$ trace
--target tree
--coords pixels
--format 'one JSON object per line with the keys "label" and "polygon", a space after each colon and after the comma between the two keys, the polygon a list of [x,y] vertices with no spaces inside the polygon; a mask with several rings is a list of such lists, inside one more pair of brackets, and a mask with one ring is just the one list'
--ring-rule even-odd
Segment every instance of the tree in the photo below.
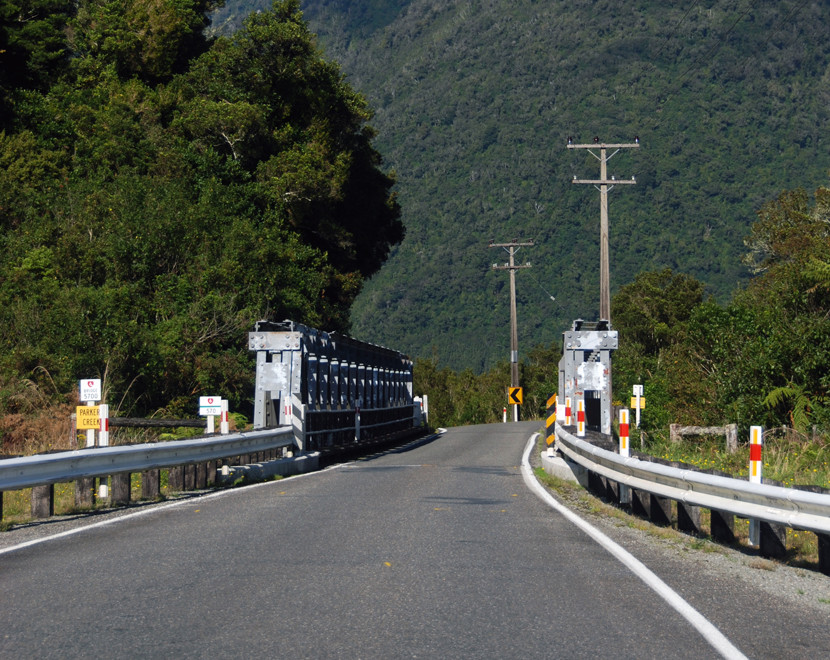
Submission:
{"label": "tree", "polygon": [[213,4],[202,0],[91,0],[79,4],[76,18],[64,16],[56,24],[69,27],[68,58],[58,76],[39,78],[40,89],[12,87],[6,97],[14,106],[16,120],[0,133],[0,325],[0,382],[47,377],[65,392],[81,377],[107,373],[109,390],[137,412],[164,409],[174,414],[193,409],[197,393],[218,389],[236,405],[244,405],[251,387],[252,365],[244,334],[258,318],[292,319],[329,330],[347,330],[349,306],[367,274],[377,269],[403,231],[392,190],[393,178],[381,172],[365,100],[350,88],[335,65],[324,61],[294,1],[276,2],[272,11],[253,16],[236,36],[211,41],[204,38],[205,13]]}

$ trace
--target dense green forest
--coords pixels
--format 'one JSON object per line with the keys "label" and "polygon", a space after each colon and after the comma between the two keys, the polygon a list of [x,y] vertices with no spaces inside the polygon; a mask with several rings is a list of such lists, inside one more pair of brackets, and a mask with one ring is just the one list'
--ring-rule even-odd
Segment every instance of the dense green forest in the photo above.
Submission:
{"label": "dense green forest", "polygon": [[[666,269],[640,273],[632,282],[621,287],[612,300],[612,315],[620,335],[620,348],[614,355],[613,374],[616,405],[625,405],[634,384],[644,384],[647,404],[641,428],[652,437],[667,436],[669,424],[718,425],[738,423],[745,437],[748,426],[755,424],[771,428],[786,426],[808,439],[819,436],[830,437],[830,187],[821,187],[811,196],[801,189],[786,192],[764,205],[751,229],[744,261],[755,274],[724,306],[705,296],[703,283],[692,277]],[[482,375],[440,367],[433,358],[416,361],[416,383],[429,397],[434,424],[446,425],[499,421],[509,382],[507,361]],[[526,391],[523,415],[542,419],[547,398],[558,389],[559,342],[546,347],[538,345],[521,362],[521,382]]]}
{"label": "dense green forest", "polygon": [[79,377],[103,377],[106,397],[115,414],[193,413],[199,393],[222,392],[237,410],[250,396],[253,370],[244,335],[259,318],[292,319],[328,329],[347,330],[349,309],[365,278],[376,272],[404,232],[391,176],[382,169],[366,100],[347,84],[337,65],[323,57],[294,0],[277,1],[271,10],[252,15],[233,35],[214,39],[205,33],[213,0],[127,1],[0,0],[0,325],[0,413],[24,415],[51,397],[75,393]]}
{"label": "dense green forest", "polygon": [[561,334],[573,318],[597,316],[598,196],[595,190],[568,181],[599,176],[596,159],[566,150],[566,139],[626,141],[639,134],[642,149],[616,155],[611,172],[638,180],[611,193],[613,322],[622,335],[613,370],[616,393],[644,382],[649,405],[645,430],[657,433],[673,422],[789,425],[802,431],[830,427],[830,199],[826,141],[830,101],[830,72],[821,5],[795,2],[693,5],[511,2],[331,1],[280,0],[271,5],[218,4],[209,0],[39,0],[25,4],[0,0],[0,325],[0,433],[43,406],[68,401],[79,377],[103,376],[108,400],[123,414],[192,412],[199,393],[220,391],[244,409],[253,372],[243,335],[258,318],[292,319],[408,351],[416,360],[416,386],[430,397],[434,424],[499,421],[507,387],[508,278],[488,268],[505,257],[487,248],[488,240],[535,239],[518,255],[534,265],[518,274],[524,416],[540,416],[556,386]]}
{"label": "dense green forest", "polygon": [[[826,4],[786,0],[735,3],[716,0],[707,3],[501,0],[302,0],[303,13],[327,50],[376,109],[377,146],[396,173],[407,237],[359,295],[352,311],[353,334],[455,368],[483,372],[509,355],[507,274],[489,272],[490,264],[507,260],[486,247],[489,240],[533,239],[537,245],[518,254],[534,267],[517,275],[521,351],[554,341],[574,318],[595,318],[598,310],[599,194],[590,186],[571,186],[572,177],[599,178],[598,162],[587,153],[566,150],[566,138],[615,142],[641,137],[641,149],[618,154],[610,162],[609,174],[637,178],[637,185],[616,188],[610,195],[612,292],[632,281],[639,272],[667,268],[694,276],[717,301],[726,304],[737,284],[745,284],[750,273],[742,262],[743,242],[761,206],[785,190],[826,185],[830,156],[827,141],[830,112],[830,42],[826,37]],[[217,29],[227,28],[258,4],[252,0],[229,0],[214,22]]]}

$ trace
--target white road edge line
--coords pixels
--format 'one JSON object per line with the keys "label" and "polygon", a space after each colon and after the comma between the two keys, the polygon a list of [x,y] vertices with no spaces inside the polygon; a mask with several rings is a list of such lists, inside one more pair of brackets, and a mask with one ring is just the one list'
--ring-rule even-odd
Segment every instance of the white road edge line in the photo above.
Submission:
{"label": "white road edge line", "polygon": [[337,466],[330,466],[323,469],[290,476],[274,481],[268,481],[215,491],[200,495],[179,499],[172,502],[149,506],[139,511],[114,516],[108,519],[28,541],[4,548],[0,548],[0,556],[5,554],[50,541],[71,536],[90,530],[107,526],[139,517],[189,504],[197,504],[206,500],[232,495],[249,489],[270,486],[318,474],[334,469]]}
{"label": "white road edge line", "polygon": [[736,647],[709,621],[640,561],[613,540],[555,499],[537,480],[530,466],[529,457],[539,434],[535,433],[529,439],[522,458],[522,473],[525,483],[540,499],[558,512],[591,537],[629,569],[683,617],[725,658],[732,660],[747,660],[746,656]]}

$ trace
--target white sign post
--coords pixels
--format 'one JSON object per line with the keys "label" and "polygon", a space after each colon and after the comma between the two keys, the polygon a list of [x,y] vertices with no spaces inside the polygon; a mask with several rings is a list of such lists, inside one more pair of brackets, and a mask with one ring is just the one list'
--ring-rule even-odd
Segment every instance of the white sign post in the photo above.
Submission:
{"label": "white sign post", "polygon": [[[87,406],[93,406],[102,399],[101,386],[101,379],[81,379],[79,382],[79,397],[80,401],[85,402]],[[95,429],[87,429],[86,436],[86,448],[95,447]]]}
{"label": "white sign post", "polygon": [[206,431],[209,435],[215,433],[214,417],[222,415],[221,397],[215,396],[203,396],[199,398],[199,416],[207,416],[207,427]]}
{"label": "white sign post", "polygon": [[643,395],[643,384],[635,384],[633,387],[633,392],[635,400],[635,424],[638,429],[640,425],[641,398]]}

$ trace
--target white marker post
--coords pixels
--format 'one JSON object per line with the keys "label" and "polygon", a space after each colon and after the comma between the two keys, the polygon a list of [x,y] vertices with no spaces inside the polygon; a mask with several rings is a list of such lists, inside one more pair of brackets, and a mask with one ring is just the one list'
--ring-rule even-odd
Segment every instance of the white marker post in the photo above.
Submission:
{"label": "white marker post", "polygon": [[[749,479],[750,483],[762,484],[762,466],[763,427],[759,426],[750,426],[750,449],[749,472]],[[756,546],[760,545],[760,521],[756,519],[750,519],[749,532],[749,541],[751,545]]]}
{"label": "white marker post", "polygon": [[565,402],[565,426],[572,426],[572,406],[571,397],[566,397]]}

